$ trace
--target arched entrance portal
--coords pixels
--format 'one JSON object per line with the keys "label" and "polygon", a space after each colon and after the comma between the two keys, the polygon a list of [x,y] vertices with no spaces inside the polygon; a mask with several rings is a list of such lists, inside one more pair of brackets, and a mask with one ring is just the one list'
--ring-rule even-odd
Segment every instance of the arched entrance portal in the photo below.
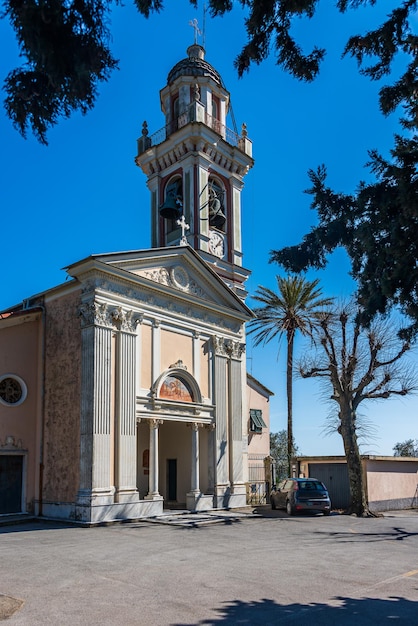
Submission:
{"label": "arched entrance portal", "polygon": [[137,485],[141,499],[150,500],[163,499],[165,508],[187,508],[191,510],[213,509],[214,477],[213,464],[213,406],[203,403],[199,387],[194,377],[189,374],[180,361],[159,376],[151,388],[149,410],[140,417],[137,439],[138,476]]}

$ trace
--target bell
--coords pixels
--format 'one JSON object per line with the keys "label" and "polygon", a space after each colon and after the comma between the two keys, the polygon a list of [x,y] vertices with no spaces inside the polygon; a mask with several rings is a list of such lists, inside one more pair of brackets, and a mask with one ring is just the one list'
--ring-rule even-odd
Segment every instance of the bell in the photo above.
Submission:
{"label": "bell", "polygon": [[222,230],[223,227],[226,221],[226,217],[224,213],[223,213],[221,209],[219,209],[217,213],[214,215],[210,217],[210,225]]}
{"label": "bell", "polygon": [[226,220],[226,216],[223,212],[223,206],[221,201],[222,197],[221,192],[216,189],[214,185],[210,185],[209,188],[209,224],[219,229],[222,229],[224,225]]}
{"label": "bell", "polygon": [[182,213],[182,206],[178,199],[170,195],[166,197],[164,202],[161,206],[159,210],[160,215],[165,219],[179,219]]}

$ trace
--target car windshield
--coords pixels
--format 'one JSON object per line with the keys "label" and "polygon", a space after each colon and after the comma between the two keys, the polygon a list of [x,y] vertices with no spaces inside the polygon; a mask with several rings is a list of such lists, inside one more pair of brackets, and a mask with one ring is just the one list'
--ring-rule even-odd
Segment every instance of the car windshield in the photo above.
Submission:
{"label": "car windshield", "polygon": [[324,491],[325,489],[324,485],[322,483],[315,481],[300,481],[298,485],[299,490],[302,491],[314,491],[312,490],[320,491]]}

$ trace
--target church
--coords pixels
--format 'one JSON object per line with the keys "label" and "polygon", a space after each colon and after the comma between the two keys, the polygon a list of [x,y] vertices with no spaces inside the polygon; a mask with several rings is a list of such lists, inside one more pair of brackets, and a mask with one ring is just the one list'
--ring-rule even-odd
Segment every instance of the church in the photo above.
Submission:
{"label": "church", "polygon": [[151,241],[150,249],[92,255],[68,266],[66,282],[0,312],[0,515],[25,514],[92,524],[161,515],[164,509],[183,507],[191,511],[243,507],[247,502],[249,485],[269,454],[269,398],[273,393],[246,372],[245,325],[254,315],[245,303],[248,270],[244,268],[241,229],[241,196],[245,176],[253,165],[252,146],[244,124],[240,133],[226,127],[230,96],[218,72],[205,59],[205,49],[196,43],[187,48],[187,56],[172,68],[160,93],[163,127],[152,135],[144,121],[134,161],[143,174],[150,193]]}

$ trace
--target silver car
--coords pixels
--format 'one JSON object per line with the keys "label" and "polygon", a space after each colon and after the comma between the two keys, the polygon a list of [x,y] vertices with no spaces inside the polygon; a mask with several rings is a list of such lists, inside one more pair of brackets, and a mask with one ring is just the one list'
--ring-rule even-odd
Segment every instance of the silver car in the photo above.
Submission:
{"label": "silver car", "polygon": [[279,483],[278,486],[271,491],[270,498],[272,509],[285,509],[290,516],[302,511],[321,512],[325,515],[329,515],[331,510],[331,501],[327,490],[324,484],[319,480],[312,478],[287,478]]}

